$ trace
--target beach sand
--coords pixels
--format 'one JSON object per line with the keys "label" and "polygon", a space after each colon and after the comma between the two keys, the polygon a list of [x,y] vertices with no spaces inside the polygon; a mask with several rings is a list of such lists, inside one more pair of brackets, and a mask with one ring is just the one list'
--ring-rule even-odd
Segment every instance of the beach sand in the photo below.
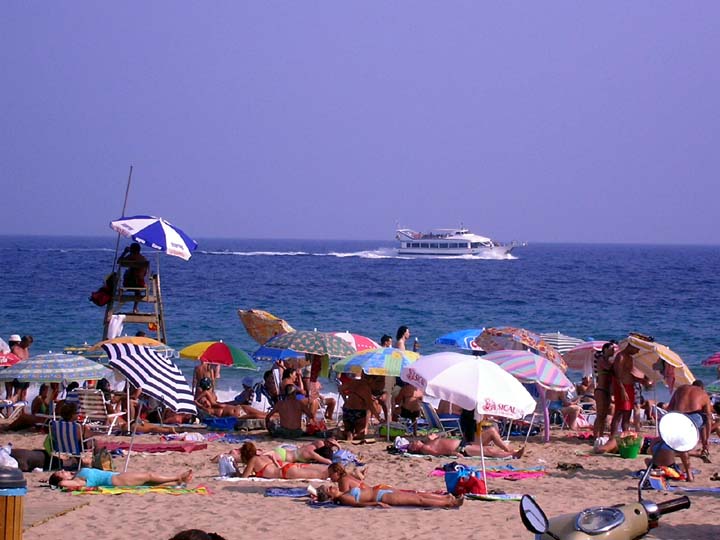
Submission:
{"label": "beach sand", "polygon": [[[212,442],[206,450],[189,453],[132,454],[129,470],[152,470],[169,473],[188,468],[194,469],[195,479],[191,486],[206,485],[212,493],[208,496],[189,494],[175,496],[166,494],[76,495],[49,489],[46,483],[48,473],[25,473],[29,489],[24,501],[26,512],[25,540],[56,538],[101,538],[109,540],[167,539],[180,530],[193,527],[215,532],[228,539],[257,538],[327,539],[346,538],[477,538],[520,539],[532,538],[519,519],[518,502],[490,502],[469,500],[458,510],[403,508],[310,507],[301,499],[263,496],[267,487],[308,486],[303,482],[272,481],[258,482],[229,482],[214,480],[218,470],[209,458],[232,448],[228,443]],[[546,467],[547,474],[543,477],[518,480],[489,479],[489,488],[512,493],[528,493],[534,496],[549,517],[591,506],[635,501],[637,481],[629,475],[643,467],[642,456],[636,459],[590,455],[591,444],[567,431],[554,430],[551,443],[543,445],[538,438],[531,438],[526,455],[520,460],[491,460],[488,466]],[[445,486],[443,478],[428,475],[437,466],[453,460],[448,458],[410,457],[387,454],[384,439],[372,444],[346,446],[369,462],[368,483],[389,483],[395,486],[428,490],[442,490]],[[691,493],[692,508],[662,517],[660,526],[645,538],[707,540],[720,538],[720,527],[716,514],[720,497],[719,493]],[[12,442],[16,448],[40,448],[44,436],[40,434],[3,434],[0,443]],[[693,459],[692,465],[700,470],[693,487],[720,487],[709,478],[720,466]],[[676,493],[645,491],[647,498],[658,503],[680,495]],[[584,469],[575,471],[557,470],[557,463],[580,463]],[[278,442],[266,439],[260,432],[258,446],[269,449]],[[136,439],[143,443],[160,441],[160,436],[144,435]],[[479,467],[479,460],[463,458],[460,462]],[[720,465],[720,453],[715,446],[710,455]],[[115,458],[116,470],[124,468],[124,458]],[[129,441],[128,437],[107,437],[111,440]],[[29,527],[29,518],[39,524]]]}

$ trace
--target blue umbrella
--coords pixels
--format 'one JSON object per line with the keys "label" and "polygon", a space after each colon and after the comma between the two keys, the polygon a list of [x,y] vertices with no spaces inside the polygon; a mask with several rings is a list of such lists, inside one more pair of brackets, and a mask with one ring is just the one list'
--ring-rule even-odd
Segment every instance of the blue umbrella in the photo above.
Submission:
{"label": "blue umbrella", "polygon": [[256,361],[262,361],[273,362],[290,358],[304,358],[306,354],[289,349],[274,349],[269,347],[261,346],[252,354],[252,358]]}
{"label": "blue umbrella", "polygon": [[449,346],[467,350],[479,351],[483,350],[473,342],[483,332],[484,328],[479,329],[469,329],[459,330],[443,335],[435,340],[435,344]]}
{"label": "blue umbrella", "polygon": [[138,215],[129,217],[124,217],[110,223],[110,227],[123,236],[131,238],[137,242],[148,246],[156,250],[187,260],[191,257],[192,252],[197,248],[197,243],[183,231],[162,218],[144,215]]}

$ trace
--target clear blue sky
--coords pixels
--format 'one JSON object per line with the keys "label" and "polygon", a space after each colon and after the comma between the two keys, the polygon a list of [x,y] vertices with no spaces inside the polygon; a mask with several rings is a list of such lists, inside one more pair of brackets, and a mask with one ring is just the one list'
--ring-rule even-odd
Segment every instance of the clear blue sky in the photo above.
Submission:
{"label": "clear blue sky", "polygon": [[0,179],[4,201],[1,233],[109,235],[108,222],[120,215],[129,165],[135,166],[127,214],[148,213],[165,217],[196,237],[392,239],[395,223],[418,229],[464,225],[500,240],[603,242],[718,243],[720,91],[720,2],[586,2],[378,1],[48,2],[8,0],[0,13],[1,102]]}

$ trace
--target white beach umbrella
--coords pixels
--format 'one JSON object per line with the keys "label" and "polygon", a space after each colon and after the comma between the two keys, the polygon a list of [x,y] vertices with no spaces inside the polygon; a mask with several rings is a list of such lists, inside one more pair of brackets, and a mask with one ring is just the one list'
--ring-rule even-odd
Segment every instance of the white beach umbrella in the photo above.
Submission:
{"label": "white beach umbrella", "polygon": [[536,402],[529,393],[515,377],[492,362],[486,362],[473,356],[452,352],[442,352],[436,354],[421,356],[416,362],[402,370],[401,379],[421,389],[430,396],[446,400],[468,410],[475,410],[476,416],[491,415],[515,419],[522,418],[535,410]]}
{"label": "white beach umbrella", "polygon": [[[486,414],[514,419],[519,419],[535,411],[536,403],[529,393],[515,377],[494,363],[481,360],[476,357],[452,352],[443,352],[424,356],[411,365],[401,371],[401,379],[421,389],[430,396],[446,400],[468,410],[474,410],[476,417]],[[483,478],[487,485],[482,437],[480,438]]]}

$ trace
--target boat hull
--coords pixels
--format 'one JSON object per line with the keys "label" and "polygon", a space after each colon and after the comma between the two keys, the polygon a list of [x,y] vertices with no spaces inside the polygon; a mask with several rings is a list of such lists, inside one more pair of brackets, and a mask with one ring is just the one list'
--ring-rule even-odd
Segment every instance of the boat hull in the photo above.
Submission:
{"label": "boat hull", "polygon": [[416,257],[421,256],[434,257],[450,257],[473,256],[499,258],[509,255],[515,246],[495,246],[491,247],[460,249],[447,249],[429,248],[425,249],[421,248],[397,248],[398,255],[411,256]]}

